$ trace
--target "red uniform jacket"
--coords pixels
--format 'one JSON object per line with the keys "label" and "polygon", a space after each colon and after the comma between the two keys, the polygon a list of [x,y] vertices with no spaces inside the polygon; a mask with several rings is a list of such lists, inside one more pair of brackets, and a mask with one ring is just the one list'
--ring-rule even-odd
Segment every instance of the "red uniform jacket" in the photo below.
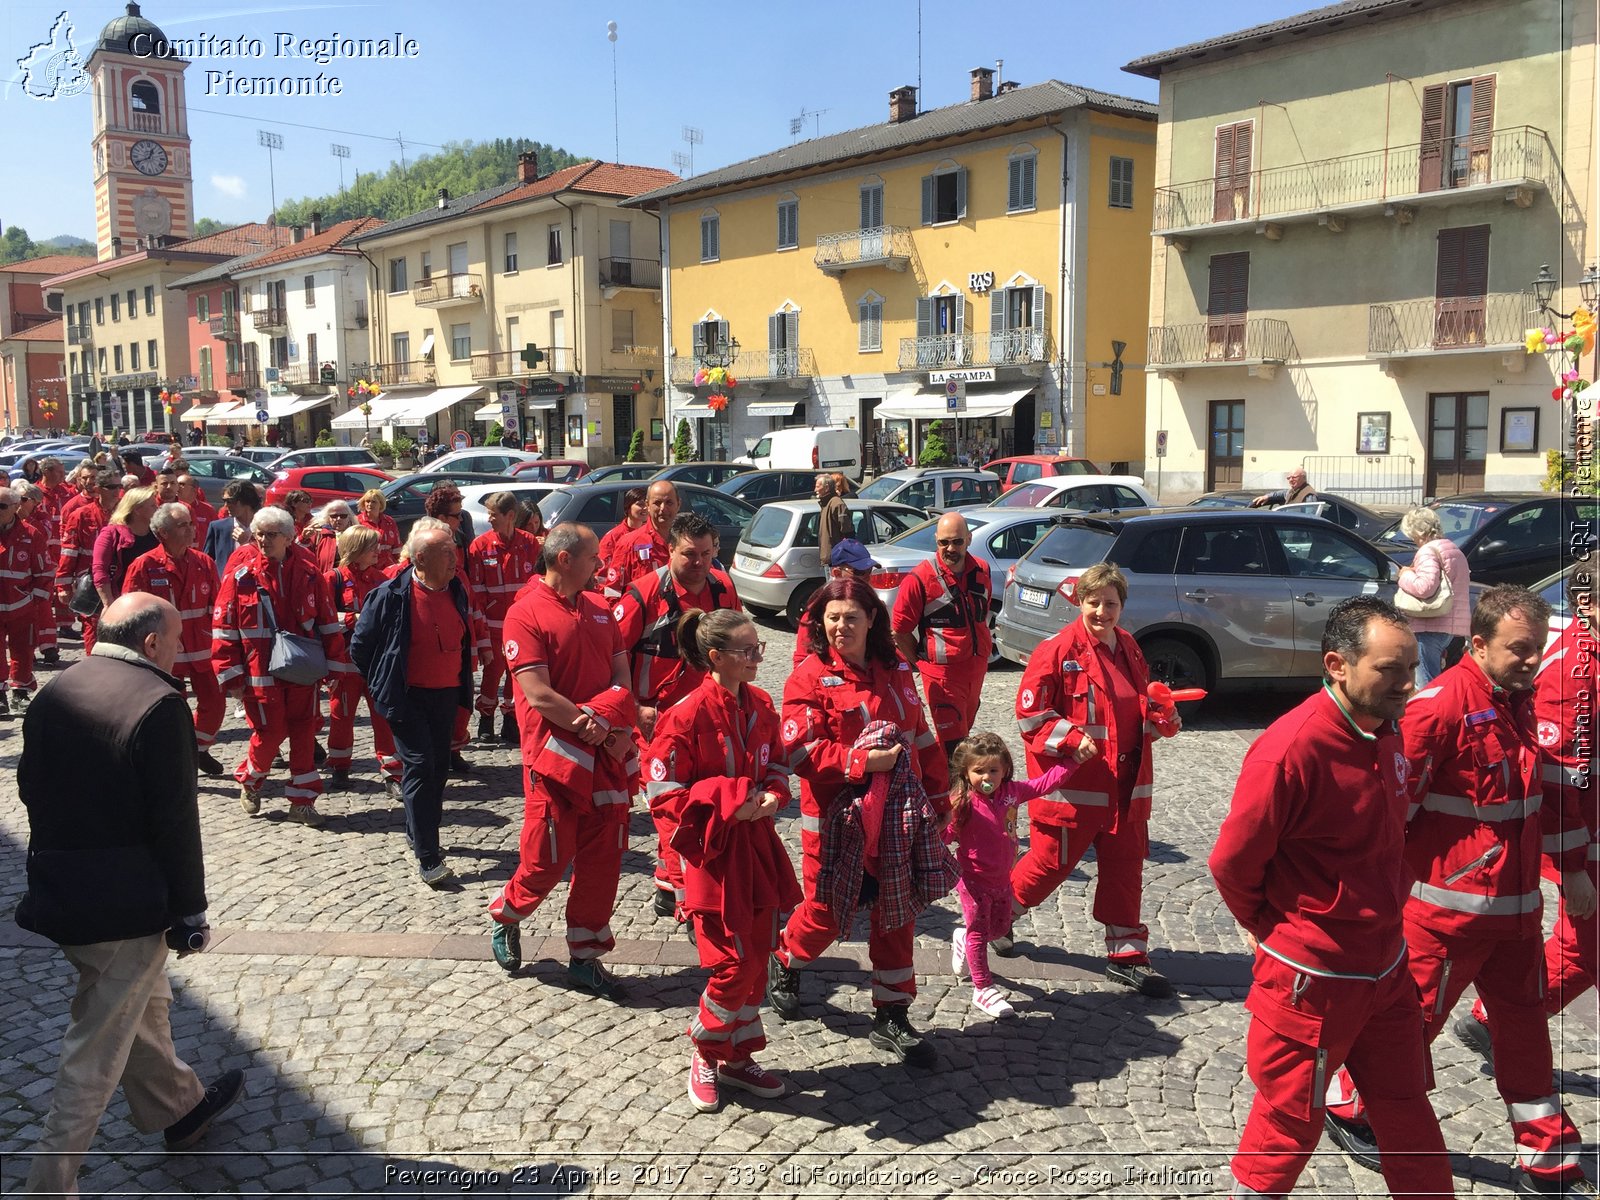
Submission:
{"label": "red uniform jacket", "polygon": [[278,686],[279,682],[268,670],[274,633],[267,625],[261,595],[269,597],[278,629],[297,635],[320,638],[332,673],[353,671],[340,624],[336,618],[327,584],[306,558],[289,552],[280,563],[274,563],[254,544],[244,544],[234,553],[222,578],[213,613],[212,660],[219,682],[226,689],[241,685],[252,690]]}
{"label": "red uniform jacket", "polygon": [[75,512],[84,505],[92,502],[88,494],[80,490],[73,489],[64,486],[64,490],[70,493],[64,500],[60,512],[60,528],[64,532],[68,521]]}
{"label": "red uniform jacket", "polygon": [[167,600],[177,608],[182,619],[180,646],[172,673],[179,677],[211,673],[213,605],[220,585],[215,565],[210,556],[191,547],[178,559],[174,559],[163,546],[158,546],[132,562],[123,582],[123,592],[147,592]]}
{"label": "red uniform jacket", "polygon": [[1538,743],[1545,756],[1542,763],[1543,805],[1562,814],[1562,828],[1545,834],[1544,853],[1564,861],[1567,854],[1584,846],[1589,863],[1600,861],[1600,787],[1595,780],[1596,703],[1600,696],[1597,675],[1600,647],[1595,636],[1575,615],[1567,628],[1547,650],[1535,683],[1535,711]]}
{"label": "red uniform jacket", "polygon": [[1403,954],[1402,920],[1409,878],[1404,861],[1408,766],[1399,732],[1391,722],[1370,737],[1354,726],[1326,687],[1274,722],[1248,750],[1208,864],[1220,896],[1243,928],[1257,938],[1263,951],[1299,970],[1376,978],[1386,973]]}
{"label": "red uniform jacket", "polygon": [[987,662],[992,640],[987,624],[993,592],[987,563],[969,554],[968,566],[958,581],[938,557],[918,563],[900,586],[893,608],[893,631],[916,634],[922,659],[935,666],[971,661]]}
{"label": "red uniform jacket", "polygon": [[218,515],[217,510],[210,505],[198,491],[194,502],[184,502],[190,513],[198,536],[202,536],[212,522],[216,520]]}
{"label": "red uniform jacket", "polygon": [[599,564],[596,575],[602,585],[602,589],[608,597],[614,599],[620,596],[622,588],[620,584],[615,583],[611,574],[617,548],[621,542],[638,531],[623,522],[610,529],[599,541]]}
{"label": "red uniform jacket", "polygon": [[319,572],[325,576],[337,566],[337,532],[329,526],[317,525],[308,527],[299,535],[298,543],[306,548],[316,560]]}
{"label": "red uniform jacket", "polygon": [[[1079,619],[1037,647],[1030,656],[1014,707],[1026,749],[1027,774],[1036,777],[1053,766],[1074,763],[1073,753],[1085,738],[1095,741],[1100,752],[1076,768],[1071,787],[1053,792],[1031,804],[1030,818],[1038,823],[1070,827],[1115,826],[1120,817],[1116,765],[1118,753],[1132,748],[1118,746],[1116,715],[1110,711],[1111,693],[1104,676],[1094,636]],[[1149,820],[1153,773],[1149,739],[1158,732],[1148,717],[1148,667],[1133,637],[1121,628],[1116,630],[1119,647],[1129,665],[1132,685],[1138,696],[1146,743],[1127,815],[1138,821]]]}
{"label": "red uniform jacket", "polygon": [[[1410,701],[1400,726],[1412,773],[1406,860],[1415,879],[1408,911],[1413,919],[1444,932],[1496,938],[1539,937],[1541,916],[1540,861],[1544,833],[1560,834],[1561,811],[1544,807],[1532,692],[1509,693],[1493,685],[1470,655],[1439,675]],[[1585,849],[1575,845],[1557,857],[1561,869],[1581,868]]]}
{"label": "red uniform jacket", "polygon": [[706,674],[683,663],[675,637],[677,622],[683,612],[694,607],[708,612],[718,608],[740,610],[741,604],[729,576],[713,567],[709,572],[705,591],[690,595],[673,577],[669,567],[661,567],[651,574],[638,576],[629,584],[612,611],[621,639],[629,654],[634,697],[641,704],[664,710],[697,689]]}
{"label": "red uniform jacket", "polygon": [[82,494],[68,484],[64,483],[55,487],[41,486],[43,498],[35,511],[35,515],[43,515],[48,534],[52,565],[59,554],[64,506],[73,498]]}
{"label": "red uniform jacket", "polygon": [[536,574],[540,548],[538,540],[523,530],[514,530],[510,541],[506,542],[491,529],[472,540],[466,556],[467,572],[473,591],[477,596],[490,630],[498,631],[503,628],[505,618],[520,589]]}
{"label": "red uniform jacket", "polygon": [[788,677],[784,691],[781,734],[791,769],[800,776],[803,830],[809,818],[819,832],[819,820],[848,786],[864,781],[867,750],[853,746],[868,725],[877,720],[887,721],[912,738],[920,778],[932,804],[942,816],[948,809],[948,763],[933,731],[928,727],[910,667],[901,660],[891,667],[873,661],[860,669],[837,660],[830,649],[827,661],[812,654]]}
{"label": "red uniform jacket", "polygon": [[754,686],[744,686],[738,699],[708,677],[682,702],[661,715],[647,756],[645,791],[652,813],[662,815],[675,830],[671,845],[684,856],[686,911],[717,913],[729,931],[746,930],[756,909],[793,909],[803,897],[787,854],[771,820],[735,821],[732,816],[748,799],[765,791],[790,796],[790,772],[785,764],[777,714],[768,695]]}
{"label": "red uniform jacket", "polygon": [[49,562],[47,537],[34,525],[20,520],[13,520],[12,524],[0,533],[0,621],[13,622],[40,612],[39,605],[49,598],[52,579]]}
{"label": "red uniform jacket", "polygon": [[375,566],[360,572],[347,565],[334,568],[323,574],[328,585],[335,613],[344,631],[347,643],[352,634],[362,606],[368,594],[388,577],[384,571]]}
{"label": "red uniform jacket", "polygon": [[666,566],[670,555],[670,549],[664,536],[657,533],[653,524],[648,519],[642,527],[617,541],[607,562],[608,568],[602,583],[607,590],[615,589],[619,594],[638,577]]}
{"label": "red uniform jacket", "polygon": [[95,543],[100,530],[105,524],[109,515],[96,501],[88,501],[71,510],[63,526],[61,550],[56,569],[56,584],[57,588],[70,589],[77,575],[92,569]]}
{"label": "red uniform jacket", "polygon": [[356,518],[359,523],[377,531],[380,536],[380,541],[377,565],[381,567],[391,566],[397,561],[401,547],[401,541],[396,522],[386,514],[373,521],[364,513],[358,513]]}

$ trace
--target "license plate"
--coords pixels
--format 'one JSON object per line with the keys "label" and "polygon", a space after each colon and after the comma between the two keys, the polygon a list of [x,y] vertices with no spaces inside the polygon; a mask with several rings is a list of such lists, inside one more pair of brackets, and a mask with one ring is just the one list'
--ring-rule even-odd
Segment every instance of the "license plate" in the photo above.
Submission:
{"label": "license plate", "polygon": [[1040,608],[1048,608],[1050,597],[1048,592],[1038,589],[1027,587],[1020,587],[1018,597],[1021,602]]}
{"label": "license plate", "polygon": [[740,554],[735,556],[735,565],[742,570],[754,573],[758,573],[765,568],[765,563],[754,556],[746,554]]}

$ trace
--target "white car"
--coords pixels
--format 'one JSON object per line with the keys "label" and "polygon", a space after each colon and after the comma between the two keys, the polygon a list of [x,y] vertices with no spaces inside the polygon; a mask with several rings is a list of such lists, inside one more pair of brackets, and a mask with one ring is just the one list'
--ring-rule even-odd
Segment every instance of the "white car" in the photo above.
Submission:
{"label": "white car", "polygon": [[418,473],[432,473],[447,470],[507,474],[515,463],[538,461],[543,457],[539,453],[496,447],[478,447],[453,452],[420,467]]}
{"label": "white car", "polygon": [[1125,475],[1067,475],[1042,478],[1018,485],[990,503],[993,508],[1047,508],[1089,512],[1161,507],[1159,501],[1144,488],[1141,477]]}
{"label": "white car", "polygon": [[484,506],[484,501],[489,495],[504,491],[514,494],[520,503],[528,504],[536,503],[546,495],[566,485],[552,482],[521,482],[509,481],[504,484],[485,484],[459,485],[463,500],[463,511],[471,514],[474,529],[481,533],[491,528],[488,511]]}

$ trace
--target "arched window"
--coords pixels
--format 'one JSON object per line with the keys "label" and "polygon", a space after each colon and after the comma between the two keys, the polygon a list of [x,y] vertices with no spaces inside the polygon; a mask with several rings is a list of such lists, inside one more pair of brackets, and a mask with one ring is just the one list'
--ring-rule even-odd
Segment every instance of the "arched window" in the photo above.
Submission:
{"label": "arched window", "polygon": [[133,112],[154,115],[158,115],[161,111],[159,90],[152,82],[141,81],[133,84],[131,88],[131,106]]}

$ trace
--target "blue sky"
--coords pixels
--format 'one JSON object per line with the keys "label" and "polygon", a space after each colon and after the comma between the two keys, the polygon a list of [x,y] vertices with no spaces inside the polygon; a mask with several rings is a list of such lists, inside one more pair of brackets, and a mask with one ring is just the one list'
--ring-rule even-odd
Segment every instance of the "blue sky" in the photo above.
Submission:
{"label": "blue sky", "polygon": [[[780,6],[732,3],[689,5],[658,0],[540,0],[516,5],[475,1],[306,4],[216,0],[149,0],[142,11],[172,38],[260,38],[264,56],[195,59],[187,72],[197,214],[231,222],[264,218],[271,209],[268,152],[257,145],[258,128],[282,134],[285,148],[273,154],[272,171],[279,200],[338,190],[340,164],[329,144],[350,146],[345,171],[384,169],[401,154],[396,135],[404,135],[407,158],[447,141],[525,136],[589,156],[622,161],[671,168],[686,125],[703,131],[693,162],[698,172],[789,144],[791,119],[807,112],[804,137],[883,121],[889,89],[918,79],[917,0],[881,0],[876,4],[823,0]],[[1233,0],[1212,6],[1177,0],[1111,4],[1098,0],[1053,0],[1031,5],[988,5],[922,0],[923,108],[965,100],[970,68],[1004,59],[1004,76],[1027,85],[1050,77],[1154,101],[1155,83],[1119,70],[1136,57],[1316,7],[1314,0]],[[90,96],[38,100],[22,91],[16,61],[49,35],[65,0],[5,0],[0,5],[0,161],[0,223],[24,226],[36,240],[64,233],[93,238]],[[278,32],[300,39],[337,36],[413,38],[419,54],[400,61],[346,59],[324,66],[274,53]],[[342,94],[286,98],[230,94],[206,73],[231,71],[238,76],[337,75]],[[121,2],[78,0],[65,6],[77,50],[85,60],[103,24],[124,11]],[[612,52],[606,21],[617,21],[616,64],[620,138],[614,138]]]}

